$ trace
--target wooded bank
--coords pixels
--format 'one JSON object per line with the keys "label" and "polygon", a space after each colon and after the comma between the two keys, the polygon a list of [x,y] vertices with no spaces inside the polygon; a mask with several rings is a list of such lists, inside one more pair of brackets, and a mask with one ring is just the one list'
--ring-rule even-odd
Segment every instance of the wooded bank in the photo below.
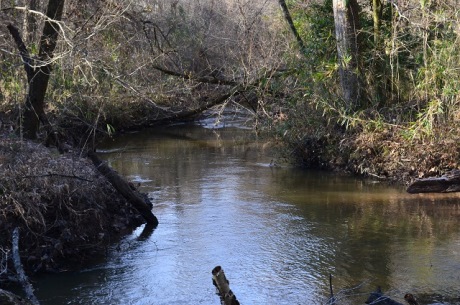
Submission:
{"label": "wooded bank", "polygon": [[[22,141],[23,137],[36,138],[41,142],[56,136],[55,144],[60,147],[58,135],[77,149],[85,148],[100,135],[189,119],[214,106],[229,105],[249,109],[255,119],[255,131],[267,134],[279,144],[280,154],[300,166],[338,170],[385,180],[409,181],[416,177],[425,177],[459,168],[460,118],[460,77],[459,10],[456,1],[431,2],[407,1],[403,3],[377,1],[363,2],[317,1],[253,1],[244,6],[238,1],[155,1],[155,5],[147,6],[143,2],[109,1],[0,1],[0,117],[5,138],[0,159],[8,165],[0,182],[3,217],[44,235],[53,234],[44,245],[34,240],[29,240],[30,268],[35,271],[59,269],[59,263],[71,256],[67,251],[83,240],[96,246],[112,238],[105,236],[99,237],[97,224],[106,232],[126,230],[121,219],[130,218],[130,226],[139,223],[134,214],[140,211],[151,224],[159,223],[137,195],[132,195],[124,183],[115,183],[137,207],[135,212],[102,178],[91,172],[84,161],[79,160],[77,167],[63,157],[58,159],[63,168],[39,158],[32,150],[27,150],[26,156],[14,155],[32,143]],[[456,177],[419,179],[408,188],[408,192],[447,191],[458,190]],[[55,211],[69,217],[50,224]],[[81,251],[76,262],[92,255]],[[8,242],[1,235],[0,240],[5,246]],[[26,218],[16,217],[26,211]],[[45,163],[42,169],[34,163]],[[12,143],[14,136],[21,141]],[[12,227],[4,227],[9,234]],[[46,257],[41,251],[52,253]]]}

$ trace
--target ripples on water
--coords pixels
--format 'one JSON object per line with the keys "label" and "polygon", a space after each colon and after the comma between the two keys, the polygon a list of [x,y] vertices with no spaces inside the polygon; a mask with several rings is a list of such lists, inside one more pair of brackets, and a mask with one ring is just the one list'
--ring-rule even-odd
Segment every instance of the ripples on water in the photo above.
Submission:
{"label": "ripples on water", "polygon": [[427,294],[432,301],[436,292],[455,299],[460,291],[460,240],[458,195],[410,196],[400,190],[367,181],[318,172],[304,171],[283,167],[268,167],[272,158],[261,143],[243,141],[249,134],[237,129],[207,130],[187,127],[125,136],[106,146],[101,154],[119,172],[142,185],[142,191],[148,192],[154,204],[153,210],[161,222],[152,234],[143,235],[141,227],[109,251],[107,261],[78,273],[47,276],[40,281],[40,294],[45,304],[185,304],[204,305],[219,304],[211,279],[211,270],[217,265],[222,265],[232,289],[242,304],[325,304],[329,289],[328,277],[332,272],[334,289],[343,304],[361,304],[377,284],[402,303],[403,293]]}

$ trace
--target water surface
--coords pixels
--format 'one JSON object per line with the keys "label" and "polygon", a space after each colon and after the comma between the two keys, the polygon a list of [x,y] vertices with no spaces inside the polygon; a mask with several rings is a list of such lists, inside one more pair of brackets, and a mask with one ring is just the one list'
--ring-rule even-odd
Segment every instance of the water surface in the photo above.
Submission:
{"label": "water surface", "polygon": [[251,138],[249,131],[234,128],[208,129],[195,126],[178,126],[125,135],[104,144],[98,152],[115,169],[135,183],[140,183],[142,191],[148,193],[154,205],[153,211],[161,223],[154,232],[143,232],[143,226],[110,250],[106,261],[77,273],[69,273],[44,277],[39,283],[39,296],[45,304],[153,304],[157,305],[176,304],[212,305],[220,303],[211,281],[211,270],[218,265],[222,266],[230,282],[230,287],[242,304],[325,304],[329,293],[329,274],[333,274],[333,289],[342,304],[363,304],[368,292],[378,285],[401,303],[403,294],[409,291],[430,301],[441,301],[447,304],[459,304],[460,278],[460,197],[456,195],[407,195],[401,187],[389,187],[382,183],[323,172],[302,170],[284,166],[271,166],[273,158],[267,144]]}

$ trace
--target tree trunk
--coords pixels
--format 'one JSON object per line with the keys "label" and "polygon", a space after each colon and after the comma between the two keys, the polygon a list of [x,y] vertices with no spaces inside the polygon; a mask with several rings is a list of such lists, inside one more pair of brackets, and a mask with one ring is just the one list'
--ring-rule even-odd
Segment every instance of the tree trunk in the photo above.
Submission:
{"label": "tree trunk", "polygon": [[372,98],[380,107],[385,104],[389,96],[388,94],[390,90],[387,86],[388,77],[386,69],[386,58],[384,42],[384,38],[381,33],[381,29],[383,9],[383,4],[381,0],[372,0],[373,31],[374,49],[374,56],[370,68],[370,72],[372,76],[370,83],[371,83],[370,87],[372,90]]}
{"label": "tree trunk", "polygon": [[380,0],[373,0],[372,3],[372,7],[373,11],[372,16],[373,14],[373,23],[374,37],[374,41],[375,49],[379,50],[381,38],[380,32],[380,28],[382,12],[382,8],[383,8],[382,4]]}
{"label": "tree trunk", "polygon": [[333,0],[333,6],[335,25],[335,32],[336,36],[338,57],[340,82],[342,90],[342,96],[351,111],[359,106],[360,91],[359,84],[358,63],[357,65],[358,51],[358,44],[357,35],[359,27],[358,16],[359,8],[357,0]]}
{"label": "tree trunk", "polygon": [[303,41],[295,26],[290,13],[286,4],[285,0],[279,0],[279,3],[283,11],[285,18],[289,25],[292,32],[296,39],[301,51],[305,56],[306,54],[306,49]]}
{"label": "tree trunk", "polygon": [[49,0],[46,15],[49,19],[45,21],[44,27],[40,42],[38,61],[33,69],[32,77],[29,78],[29,87],[28,94],[26,98],[25,107],[23,117],[24,122],[23,129],[25,138],[35,139],[39,129],[40,121],[47,122],[44,110],[45,103],[44,100],[52,68],[51,60],[53,56],[54,49],[56,48],[59,31],[59,26],[57,22],[61,20],[64,6],[64,0]]}

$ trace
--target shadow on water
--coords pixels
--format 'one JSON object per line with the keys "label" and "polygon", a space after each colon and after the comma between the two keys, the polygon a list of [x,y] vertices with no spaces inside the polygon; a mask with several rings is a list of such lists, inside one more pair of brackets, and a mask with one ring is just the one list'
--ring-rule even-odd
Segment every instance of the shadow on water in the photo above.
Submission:
{"label": "shadow on water", "polygon": [[424,300],[435,301],[442,294],[445,304],[457,304],[460,287],[460,197],[456,195],[408,195],[401,189],[370,181],[329,173],[295,169],[287,166],[270,167],[272,157],[267,145],[250,136],[248,131],[232,128],[214,130],[191,126],[179,126],[174,128],[150,130],[126,135],[104,144],[99,153],[112,167],[131,180],[141,184],[141,190],[148,193],[160,222],[155,230],[140,228],[110,250],[106,261],[81,272],[47,276],[39,281],[39,295],[45,304],[218,304],[219,300],[211,283],[211,270],[217,265],[222,265],[230,282],[231,287],[242,304],[324,304],[328,296],[329,274],[333,274],[334,289],[341,304],[361,304],[378,284],[391,296],[403,303],[403,295],[408,292],[424,296]]}

